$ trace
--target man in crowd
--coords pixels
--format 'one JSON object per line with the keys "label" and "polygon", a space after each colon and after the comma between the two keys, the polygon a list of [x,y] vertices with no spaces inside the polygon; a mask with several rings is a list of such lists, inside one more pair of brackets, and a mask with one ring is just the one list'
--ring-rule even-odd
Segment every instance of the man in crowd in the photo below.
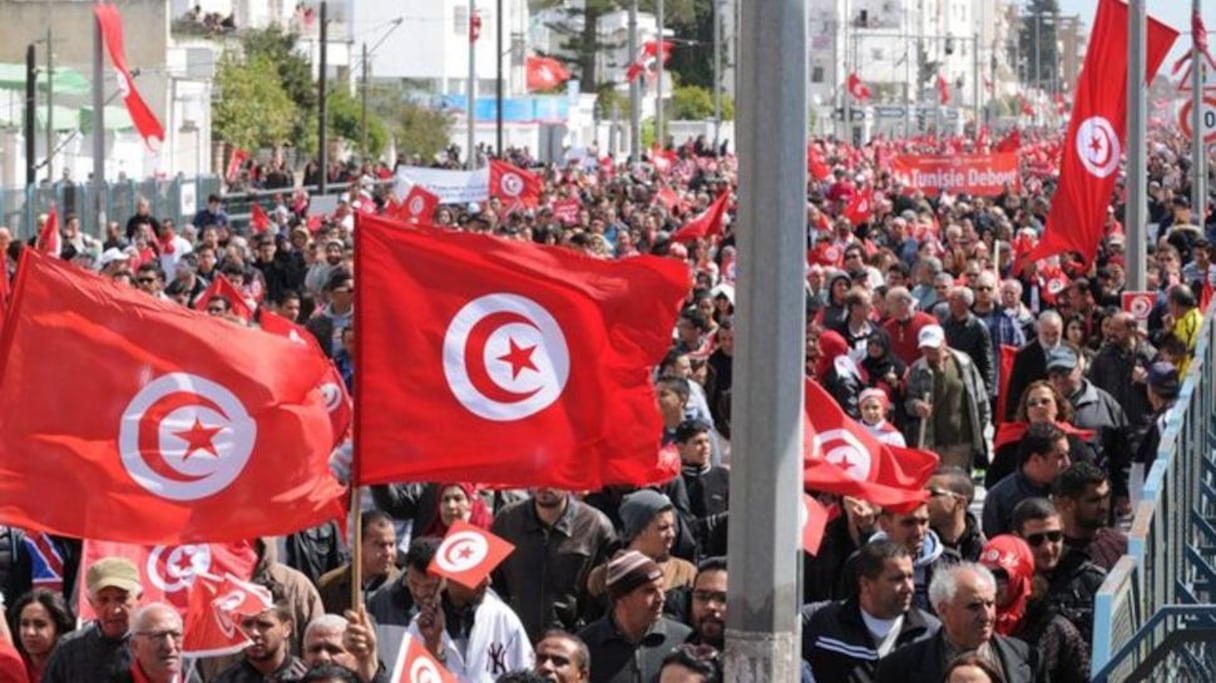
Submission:
{"label": "man in crowd", "polygon": [[346,612],[350,620],[334,614],[325,614],[311,621],[305,630],[302,659],[310,669],[325,665],[335,665],[357,674],[363,683],[388,683],[385,667],[378,656],[380,651],[379,644],[366,612],[361,609],[356,612]]}
{"label": "man in crowd", "polygon": [[1147,427],[1152,411],[1148,401],[1146,385],[1147,371],[1157,354],[1156,349],[1143,338],[1135,318],[1128,312],[1120,312],[1105,321],[1106,341],[1095,356],[1088,372],[1088,380],[1097,388],[1109,394],[1125,412],[1128,424],[1129,451],[1134,454]]}
{"label": "man in crowd", "polygon": [[1054,310],[1047,310],[1039,315],[1038,322],[1037,339],[1023,346],[1015,355],[1007,389],[1008,395],[1005,404],[1005,421],[1014,421],[1021,396],[1027,386],[1035,381],[1047,379],[1047,355],[1058,347],[1061,342],[1063,333],[1063,321],[1059,313]]}
{"label": "man in crowd", "polygon": [[948,301],[948,318],[942,323],[947,343],[951,348],[966,354],[973,361],[983,380],[986,391],[985,396],[990,396],[995,392],[996,382],[995,372],[996,368],[994,349],[988,327],[971,311],[975,301],[975,293],[968,287],[957,286],[950,290]]}
{"label": "man in crowd", "polygon": [[586,644],[577,636],[561,630],[551,630],[546,632],[535,648],[535,671],[551,683],[588,683],[590,679],[590,655]]}
{"label": "man in crowd", "polygon": [[679,448],[682,467],[682,477],[688,494],[692,516],[692,531],[702,555],[721,555],[726,553],[726,536],[725,531],[729,501],[729,470],[719,466],[713,466],[710,461],[712,446],[712,429],[708,423],[697,420],[686,420],[676,429],[676,442]]}
{"label": "man in crowd", "polygon": [[693,630],[689,642],[712,647],[720,651],[724,650],[727,601],[727,565],[725,557],[711,557],[702,561],[698,566],[698,572],[693,584],[691,594],[691,605],[688,622]]}
{"label": "man in crowd", "polygon": [[969,474],[960,468],[949,466],[940,466],[926,484],[931,496],[928,502],[931,530],[936,533],[944,546],[957,552],[963,560],[978,561],[986,540],[975,517],[969,510],[975,498],[975,487]]}
{"label": "man in crowd", "polygon": [[[361,589],[364,595],[369,595],[385,584],[393,582],[399,574],[396,564],[396,537],[395,528],[389,515],[379,510],[371,510],[361,513],[361,529],[362,533],[359,551],[361,555]],[[351,603],[353,562],[322,575],[318,581],[319,593],[326,611],[330,613],[341,614],[352,608]]]}
{"label": "man in crowd", "polygon": [[[928,589],[936,572],[962,561],[957,552],[944,546],[933,530],[929,528],[929,513],[927,504],[922,504],[912,509],[899,511],[884,507],[878,518],[880,532],[870,539],[871,543],[881,540],[889,540],[905,547],[912,559],[913,579],[913,604],[921,609],[932,610]],[[855,585],[857,580],[855,563],[864,547],[848,561],[840,579],[851,587]]]}
{"label": "man in crowd", "polygon": [[[1001,374],[999,360],[1001,346],[1022,347],[1026,341],[1023,331],[1014,316],[1016,312],[1006,309],[997,298],[996,288],[998,282],[996,277],[991,271],[984,271],[978,276],[974,285],[974,304],[971,311],[985,326],[989,334],[993,364],[993,381],[989,393],[994,399],[999,387],[1004,379]],[[949,327],[947,336],[949,341]]]}
{"label": "man in crowd", "polygon": [[816,681],[872,680],[880,660],[904,645],[932,637],[941,625],[937,619],[912,604],[915,590],[912,555],[904,545],[887,540],[878,540],[867,544],[859,551],[855,561],[857,573],[857,597],[827,604],[811,614],[804,625],[802,635],[802,656]]}
{"label": "man in crowd", "polygon": [[[1062,345],[1050,354],[1047,364],[1048,378],[1059,393],[1069,401],[1074,411],[1073,426],[1093,432],[1093,436],[1085,443],[1092,454],[1078,453],[1076,460],[1090,460],[1112,473],[1117,495],[1126,490],[1124,477],[1131,461],[1131,453],[1128,442],[1128,423],[1124,410],[1114,398],[1084,377],[1085,360],[1076,349],[1068,345]],[[1119,507],[1127,508],[1127,500],[1120,500]]]}
{"label": "man in crowd", "polygon": [[274,606],[258,614],[241,618],[240,627],[251,643],[244,650],[242,658],[228,667],[215,679],[215,683],[261,683],[266,680],[279,681],[298,681],[308,669],[307,664],[291,653],[291,638],[295,625],[291,618],[290,610],[286,603],[278,601]]}
{"label": "man in crowd", "polygon": [[44,671],[42,680],[46,683],[107,683],[116,675],[128,670],[131,664],[131,653],[128,647],[130,618],[136,607],[142,592],[139,571],[129,559],[118,557],[107,557],[98,560],[88,567],[85,577],[86,597],[97,618],[79,629],[62,637],[53,651]]}
{"label": "man in crowd", "polygon": [[928,325],[935,325],[937,321],[930,315],[916,308],[916,301],[912,294],[904,287],[895,286],[889,289],[886,294],[887,311],[889,316],[881,325],[890,338],[892,352],[906,365],[911,365],[919,358],[918,337],[921,329]]}
{"label": "man in crowd", "polygon": [[1074,464],[1057,477],[1052,486],[1052,499],[1059,511],[1066,552],[1076,552],[1106,571],[1110,571],[1119,558],[1127,553],[1128,541],[1125,533],[1110,526],[1111,518],[1111,489],[1109,477],[1103,470],[1090,463],[1080,462]]}
{"label": "man in crowd", "polygon": [[[905,434],[909,444],[934,451],[941,457],[942,464],[957,466],[969,472],[974,462],[987,462],[988,450],[985,431],[990,425],[990,405],[983,375],[977,364],[968,355],[948,346],[942,326],[928,325],[920,331],[918,342],[922,355],[911,367],[908,374],[906,408],[910,416]],[[985,350],[989,349],[987,339],[981,339]]]}
{"label": "man in crowd", "polygon": [[[671,550],[678,534],[675,508],[670,498],[652,489],[640,489],[625,496],[620,505],[620,513],[623,525],[622,536],[626,549],[638,551],[658,564],[661,571],[664,591],[669,592],[691,585],[696,573],[696,567],[686,560],[672,555]],[[607,581],[611,563],[607,563],[594,569],[588,577],[588,590],[591,595],[598,598],[608,592]]]}
{"label": "man in crowd", "polygon": [[183,673],[182,648],[184,633],[182,620],[176,609],[166,603],[154,602],[137,609],[131,618],[130,646],[132,658],[130,669],[112,679],[117,683],[178,683]]}
{"label": "man in crowd", "polygon": [[1013,511],[1019,503],[1029,498],[1050,496],[1052,482],[1071,465],[1069,441],[1066,434],[1054,423],[1035,423],[1028,428],[1018,447],[1018,470],[1002,479],[987,493],[983,509],[983,532],[990,538],[1013,531]]}

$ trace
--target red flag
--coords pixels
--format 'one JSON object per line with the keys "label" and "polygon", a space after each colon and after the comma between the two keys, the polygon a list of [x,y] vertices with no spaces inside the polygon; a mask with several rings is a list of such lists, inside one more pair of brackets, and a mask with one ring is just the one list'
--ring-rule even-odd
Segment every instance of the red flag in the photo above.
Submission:
{"label": "red flag", "polygon": [[36,248],[51,257],[58,258],[62,252],[62,239],[58,224],[58,215],[56,206],[52,204],[48,211],[44,225],[40,232],[36,241]]}
{"label": "red flag", "polygon": [[116,5],[99,3],[93,6],[100,30],[112,62],[117,70],[119,87],[123,95],[131,120],[150,149],[153,138],[162,143],[165,137],[163,128],[153,112],[144,101],[135,87],[133,80],[125,62],[122,20]]}
{"label": "red flag", "polygon": [[[203,543],[172,546],[149,546],[93,540],[84,540],[81,552],[80,567],[87,567],[104,557],[123,557],[129,559],[138,570],[143,591],[141,598],[144,602],[158,601],[172,605],[186,619],[193,587],[197,585],[199,576],[206,574],[229,574],[248,580],[251,576],[257,561],[256,553],[247,540],[226,544]],[[81,620],[89,620],[97,616],[90,606],[84,581],[79,581],[78,590]]]}
{"label": "red flag", "polygon": [[489,174],[490,196],[499,198],[506,202],[514,202],[526,207],[533,207],[537,206],[543,187],[541,179],[533,173],[504,162],[496,160],[491,160]]}
{"label": "red flag", "polygon": [[854,193],[844,211],[843,215],[855,226],[867,221],[872,217],[874,206],[874,195],[872,187],[868,187],[863,190]]}
{"label": "red flag", "polygon": [[232,313],[247,322],[253,319],[253,310],[243,295],[223,274],[219,272],[211,283],[197,299],[194,308],[200,311],[205,311],[210,300],[216,296],[221,296],[229,301]]}
{"label": "red flag", "polygon": [[481,27],[481,18],[479,13],[475,11],[469,18],[469,42],[474,43],[479,39]]}
{"label": "red flag", "polygon": [[535,56],[529,56],[526,60],[526,82],[528,91],[539,91],[552,90],[571,78],[571,74],[560,61],[551,57]]}
{"label": "red flag", "polygon": [[303,327],[296,324],[279,315],[263,309],[260,313],[260,322],[263,331],[286,338],[297,344],[311,348],[315,354],[329,365],[330,373],[319,386],[325,401],[326,408],[330,415],[333,433],[336,437],[335,446],[345,439],[350,427],[353,413],[353,401],[348,392],[344,381],[334,364],[326,357],[315,337]]}
{"label": "red flag", "polygon": [[[342,515],[342,488],[327,468],[334,439],[320,386],[330,372],[328,364],[289,341],[199,313],[25,250],[0,351],[0,411],[25,417],[0,423],[0,522],[68,536],[148,544],[235,540],[297,531]],[[84,403],[63,402],[66,387],[91,400]]]}
{"label": "red flag", "polygon": [[[1128,7],[1118,0],[1100,0],[1084,65],[1077,88],[1060,168],[1060,181],[1051,205],[1042,239],[1029,256],[1032,261],[1072,251],[1079,252],[1086,267],[1092,262],[1102,239],[1107,212],[1118,174],[1126,121],[1126,97]],[[1176,31],[1149,17],[1146,46],[1146,78],[1151,81],[1177,36]]]}
{"label": "red flag", "polygon": [[264,233],[269,229],[270,223],[270,218],[259,204],[254,203],[251,207],[251,219],[250,223],[253,233],[257,235]]}
{"label": "red flag", "polygon": [[[355,289],[360,328],[356,341],[361,373],[356,387],[357,479],[360,485],[394,481],[474,481],[503,486],[549,486],[592,491],[608,484],[658,481],[657,437],[662,433],[650,371],[666,352],[678,307],[688,290],[688,266],[671,259],[641,255],[622,261],[601,261],[561,248],[542,247],[468,233],[417,234],[380,217],[357,217],[356,278],[378,286]],[[426,302],[418,307],[401,307],[401,300]]]}
{"label": "red flag", "polygon": [[[999,375],[1000,379],[997,397],[997,410],[994,416],[994,423],[1000,423],[1003,419],[1009,398],[1008,393],[1008,385],[1012,372],[1015,357],[1018,347],[1002,344],[999,350]],[[1013,401],[1018,401],[1021,397],[1013,397]]]}
{"label": "red flag", "polygon": [[445,577],[470,589],[474,589],[515,549],[514,545],[486,530],[457,518],[449,528],[428,568],[428,573]]}
{"label": "red flag", "polygon": [[27,674],[24,661],[15,648],[14,644],[6,638],[0,638],[0,683],[30,683]]}
{"label": "red flag", "polygon": [[1023,116],[1033,117],[1035,113],[1033,108],[1028,100],[1023,96],[1019,96],[1018,99],[1020,110]]}
{"label": "red flag", "polygon": [[809,554],[816,555],[821,545],[829,518],[829,510],[814,497],[804,492],[803,496],[803,505],[800,511],[802,549]]}
{"label": "red flag", "polygon": [[813,145],[808,145],[807,152],[807,161],[808,173],[816,180],[824,180],[831,177],[832,173],[830,168],[823,160],[822,154],[818,148]]}
{"label": "red flag", "polygon": [[239,172],[244,163],[248,160],[249,156],[248,152],[242,149],[235,149],[230,159],[225,176],[225,179],[231,182],[238,177]]}
{"label": "red flag", "polygon": [[805,383],[806,393],[804,468],[806,488],[861,498],[882,506],[901,507],[923,502],[928,499],[924,487],[939,463],[938,457],[931,452],[885,445],[879,442],[866,430],[846,415],[829,393],[808,377]]}
{"label": "red flag", "polygon": [[182,654],[194,657],[220,656],[239,653],[252,642],[239,626],[244,618],[253,617],[272,608],[275,604],[268,588],[241,579],[231,574],[219,575],[199,572],[189,593],[188,607],[183,617],[185,638],[182,644]]}
{"label": "red flag", "polygon": [[939,94],[939,101],[941,105],[947,105],[950,101],[950,96],[949,87],[947,82],[943,75],[939,73],[937,76],[936,86]]}
{"label": "red flag", "polygon": [[724,190],[704,212],[695,218],[689,221],[671,236],[671,240],[677,242],[693,242],[699,239],[722,234],[723,219],[731,193],[730,190]]}
{"label": "red flag", "polygon": [[851,97],[863,103],[871,97],[871,92],[856,73],[850,73],[848,77],[847,85],[847,89]]}
{"label": "red flag", "polygon": [[407,195],[399,213],[395,217],[399,218],[408,222],[417,224],[424,223],[429,224],[432,220],[435,210],[439,204],[439,197],[429,191],[422,185],[415,183]]}
{"label": "red flag", "polygon": [[[651,40],[645,43],[635,60],[629,66],[626,73],[627,81],[631,83],[644,73],[655,69],[659,47],[658,41]],[[663,60],[664,67],[670,60],[674,43],[666,40],[662,42]]]}
{"label": "red flag", "polygon": [[580,209],[582,208],[581,202],[575,197],[570,197],[553,202],[552,209],[554,218],[564,225],[574,225],[578,222]]}
{"label": "red flag", "polygon": [[1201,14],[1197,11],[1193,11],[1191,20],[1193,44],[1195,48],[1211,62],[1212,58],[1209,52],[1207,32]]}
{"label": "red flag", "polygon": [[438,662],[416,638],[406,635],[398,653],[396,661],[388,680],[392,683],[460,683],[459,679]]}
{"label": "red flag", "polygon": [[1021,144],[1020,133],[1018,129],[1013,129],[1003,138],[999,141],[993,150],[998,153],[1004,153],[1017,152]]}

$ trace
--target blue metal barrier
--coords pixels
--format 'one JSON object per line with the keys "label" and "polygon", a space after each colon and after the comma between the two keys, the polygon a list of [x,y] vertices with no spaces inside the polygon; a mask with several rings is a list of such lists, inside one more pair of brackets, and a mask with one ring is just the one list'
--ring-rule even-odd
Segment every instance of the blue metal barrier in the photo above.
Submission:
{"label": "blue metal barrier", "polygon": [[1216,306],[1207,311],[1194,356],[1177,402],[1168,414],[1158,455],[1146,478],[1130,531],[1128,552],[1110,572],[1095,598],[1092,668],[1094,681],[1163,680],[1216,681],[1216,550],[1216,413],[1216,381],[1209,370],[1216,368],[1216,342],[1212,320]]}

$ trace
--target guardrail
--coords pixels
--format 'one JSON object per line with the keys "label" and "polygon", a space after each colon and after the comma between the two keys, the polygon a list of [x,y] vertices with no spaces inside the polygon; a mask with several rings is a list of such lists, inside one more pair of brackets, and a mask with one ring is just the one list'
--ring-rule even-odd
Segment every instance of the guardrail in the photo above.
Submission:
{"label": "guardrail", "polygon": [[1216,380],[1210,369],[1216,369],[1215,306],[1207,310],[1195,353],[1176,405],[1169,411],[1158,455],[1146,478],[1130,531],[1128,552],[1111,571],[1096,595],[1092,661],[1093,681],[1107,682],[1159,680],[1216,681],[1216,600],[1216,413]]}

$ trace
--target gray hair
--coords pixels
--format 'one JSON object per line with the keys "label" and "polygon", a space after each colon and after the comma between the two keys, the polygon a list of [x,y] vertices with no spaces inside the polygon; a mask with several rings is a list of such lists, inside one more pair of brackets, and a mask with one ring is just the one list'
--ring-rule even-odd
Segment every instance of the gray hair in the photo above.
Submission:
{"label": "gray hair", "polygon": [[145,621],[149,619],[158,612],[162,611],[170,614],[180,627],[183,625],[181,616],[175,607],[163,602],[151,602],[138,607],[131,616],[129,630],[133,633],[141,629]]}
{"label": "gray hair", "polygon": [[927,265],[935,275],[940,274],[943,270],[943,264],[939,258],[932,256],[927,256],[920,259],[920,264]]}
{"label": "gray hair", "polygon": [[1023,292],[1023,287],[1020,281],[1013,278],[1005,280],[1001,283],[1002,287],[1007,286],[1012,288],[1016,292],[1016,296],[1020,298]]}
{"label": "gray hair", "polygon": [[986,284],[992,286],[995,290],[997,283],[997,277],[990,271],[982,271],[976,280],[976,285]]}
{"label": "gray hair", "polygon": [[940,272],[934,278],[934,284],[947,284],[952,286],[955,280],[954,276],[947,272]]}
{"label": "gray hair", "polygon": [[929,601],[937,612],[942,612],[943,606],[953,602],[957,594],[960,581],[967,573],[977,576],[996,592],[997,588],[995,577],[989,569],[981,564],[972,562],[964,562],[940,569],[935,571],[928,591]]}
{"label": "gray hair", "polygon": [[317,631],[333,631],[344,632],[348,626],[348,621],[342,616],[335,614],[323,614],[310,621],[307,626],[304,633],[304,640],[307,641],[311,634]]}
{"label": "gray hair", "polygon": [[900,286],[889,288],[886,295],[887,300],[892,301],[903,301],[906,303],[910,303],[915,301],[915,299],[906,287]]}
{"label": "gray hair", "polygon": [[972,306],[974,303],[974,293],[969,287],[961,286],[954,286],[949,292],[948,296],[952,298],[956,296],[963,298],[965,300],[968,307]]}
{"label": "gray hair", "polygon": [[1053,309],[1042,311],[1038,318],[1038,322],[1040,326],[1045,322],[1049,321],[1053,321],[1063,329],[1063,320],[1060,314]]}

